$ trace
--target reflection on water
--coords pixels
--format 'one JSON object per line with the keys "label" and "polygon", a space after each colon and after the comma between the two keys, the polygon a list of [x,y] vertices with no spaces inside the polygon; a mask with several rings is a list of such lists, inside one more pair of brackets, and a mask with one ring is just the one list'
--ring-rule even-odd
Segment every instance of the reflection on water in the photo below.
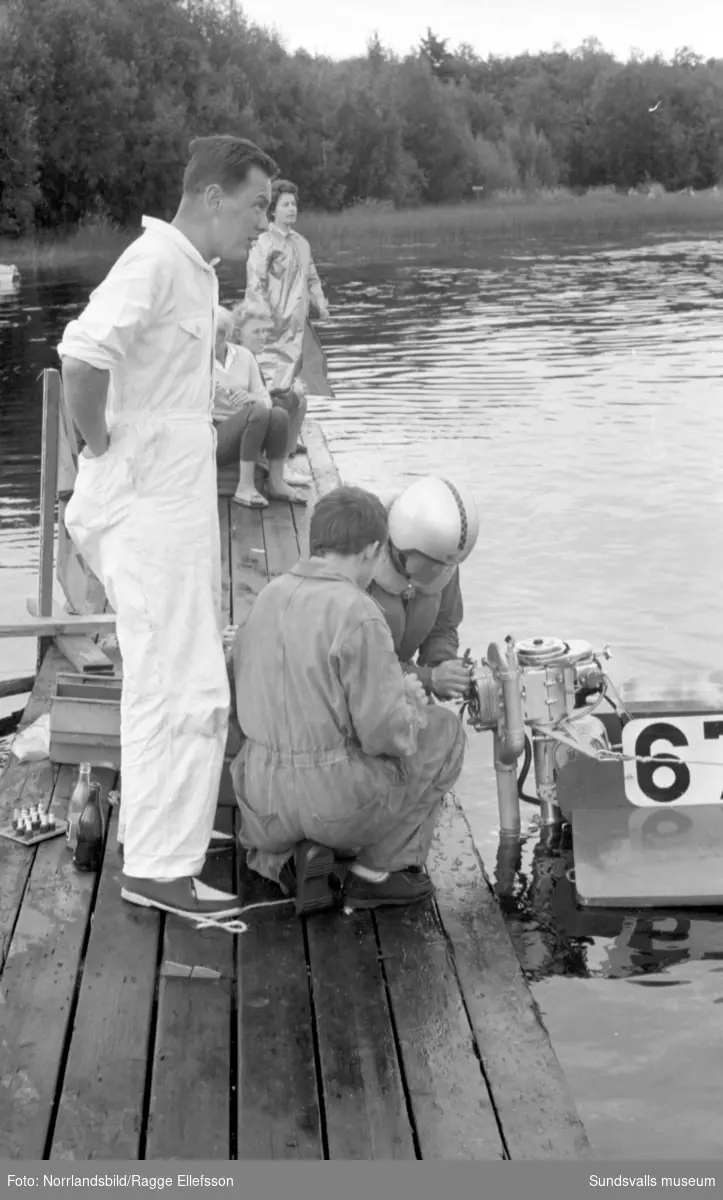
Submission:
{"label": "reflection on water", "polygon": [[541,831],[535,807],[522,803],[523,837],[500,843],[491,734],[470,732],[465,770],[456,788],[492,885],[499,897],[508,928],[597,1157],[616,1160],[723,1159],[723,1085],[713,1065],[723,1052],[720,1012],[723,1001],[723,911],[623,910],[581,908],[576,902],[569,830]]}
{"label": "reflection on water", "polygon": [[723,911],[687,910],[683,913],[652,909],[631,913],[618,910],[579,909],[576,900],[571,832],[567,825],[562,829],[535,830],[524,839],[508,838],[499,843],[495,867],[495,889],[526,973],[531,980],[539,981],[551,975],[628,979],[646,986],[679,986],[684,980],[677,978],[651,980],[645,977],[665,975],[669,968],[690,959],[723,961]]}
{"label": "reflection on water", "polygon": [[[500,637],[546,635],[612,644],[611,678],[626,694],[650,699],[704,694],[723,680],[723,649],[718,631],[723,564],[720,529],[723,518],[723,339],[723,252],[715,239],[647,245],[496,254],[450,268],[405,266],[328,273],[332,320],[320,328],[336,397],[312,400],[344,479],[384,491],[421,474],[438,470],[473,487],[482,513],[480,546],[463,570],[466,644],[478,658]],[[570,878],[571,850],[534,832],[519,849],[497,858],[496,886],[518,949],[597,1150],[639,1157],[723,1155],[721,1120],[723,1086],[708,1080],[705,1120],[699,1110],[701,1069],[690,1064],[722,1050],[716,1018],[723,985],[706,963],[723,958],[723,915],[578,911]],[[51,364],[63,326],[80,309],[94,280],[52,277],[0,296],[0,620],[21,615],[35,586],[41,406],[38,373]],[[488,735],[473,735],[464,802],[490,875],[497,855],[497,814]],[[651,1122],[652,1088],[664,1087],[654,1040],[664,1036],[678,1099]],[[33,670],[33,644],[0,642],[0,678]],[[237,283],[222,277],[221,300],[231,302],[240,295]],[[587,1062],[595,1063],[597,1093],[590,1087]],[[616,1066],[605,1067],[615,1038]],[[693,1132],[680,1114],[697,1115]]]}
{"label": "reflection on water", "polygon": [[483,511],[481,546],[464,573],[469,636],[496,637],[509,630],[603,639],[614,643],[616,677],[662,693],[682,676],[721,670],[713,633],[721,575],[718,527],[721,518],[723,411],[718,401],[721,374],[720,291],[715,278],[715,248],[677,246],[638,253],[574,256],[511,263],[493,270],[405,272],[370,286],[361,281],[339,287],[336,299],[347,311],[326,337],[338,398],[322,406],[341,471],[360,482],[391,485],[431,469],[444,469],[474,487]]}

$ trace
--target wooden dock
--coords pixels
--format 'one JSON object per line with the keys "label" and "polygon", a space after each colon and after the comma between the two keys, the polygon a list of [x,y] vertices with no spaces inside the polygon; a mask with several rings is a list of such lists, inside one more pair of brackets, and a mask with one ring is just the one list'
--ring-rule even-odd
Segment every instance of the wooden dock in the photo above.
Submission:
{"label": "wooden dock", "polygon": [[[127,905],[120,900],[115,807],[111,816],[102,870],[97,878],[76,872],[63,838],[28,849],[0,838],[0,1158],[31,1160],[435,1159],[439,1160],[566,1159],[587,1157],[590,1149],[562,1072],[541,1021],[460,808],[451,798],[441,819],[429,866],[437,899],[413,911],[295,916],[292,906],[248,913],[248,932],[236,937],[217,930],[196,931],[181,919]],[[219,476],[226,623],[239,624],[266,580],[288,569],[304,551],[308,512],[279,502],[258,513],[229,503],[236,480],[227,472]],[[39,803],[64,817],[76,771],[44,762],[22,764],[12,757],[0,784],[0,820],[18,804]],[[279,890],[245,870],[242,854],[230,851],[207,864],[204,879],[226,888],[236,883],[247,902],[280,898]],[[42,662],[22,726],[48,711],[55,675],[69,664],[54,644]],[[339,482],[320,428],[311,424],[305,435],[317,496]],[[105,798],[118,781],[111,770],[95,770]],[[236,809],[222,804],[217,823],[233,829]],[[104,651],[119,661],[111,638],[100,634]],[[229,755],[238,743],[238,730],[231,730]]]}

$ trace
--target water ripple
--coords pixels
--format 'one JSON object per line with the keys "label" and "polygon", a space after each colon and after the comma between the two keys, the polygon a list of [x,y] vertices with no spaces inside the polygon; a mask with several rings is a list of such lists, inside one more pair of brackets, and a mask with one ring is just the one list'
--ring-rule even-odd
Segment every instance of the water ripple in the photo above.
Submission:
{"label": "water ripple", "polygon": [[[469,639],[479,646],[510,628],[603,638],[618,646],[617,671],[655,690],[686,666],[698,671],[723,668],[717,637],[723,446],[722,368],[723,250],[715,240],[680,240],[643,246],[502,253],[451,267],[402,266],[328,273],[333,317],[321,330],[337,397],[313,400],[345,478],[386,489],[426,471],[448,472],[474,489],[483,516],[479,550],[464,570]],[[0,297],[0,564],[4,579],[27,575],[26,587],[5,588],[0,610],[7,617],[28,589],[37,548],[38,468],[41,417],[38,371],[55,362],[55,346],[67,321],[79,311],[93,281],[50,278]],[[223,299],[232,303],[240,289],[222,276]]]}

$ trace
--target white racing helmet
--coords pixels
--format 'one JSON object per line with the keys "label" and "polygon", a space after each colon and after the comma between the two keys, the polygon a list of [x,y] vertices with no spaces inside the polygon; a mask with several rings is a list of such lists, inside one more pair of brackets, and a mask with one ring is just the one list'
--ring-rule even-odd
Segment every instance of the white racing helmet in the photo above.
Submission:
{"label": "white racing helmet", "polygon": [[396,497],[389,510],[388,517],[389,539],[396,550],[406,554],[416,551],[437,562],[450,566],[462,563],[475,547],[479,531],[479,518],[474,498],[465,490],[438,476],[426,476],[417,480]]}

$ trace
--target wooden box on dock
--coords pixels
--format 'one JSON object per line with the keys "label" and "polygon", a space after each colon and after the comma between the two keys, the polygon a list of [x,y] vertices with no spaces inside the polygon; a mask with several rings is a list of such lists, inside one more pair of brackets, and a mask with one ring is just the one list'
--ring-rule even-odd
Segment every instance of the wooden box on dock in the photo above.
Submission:
{"label": "wooden box on dock", "polygon": [[87,762],[93,766],[120,769],[120,703],[122,680],[120,676],[95,677],[75,674],[58,674],[50,711],[50,761],[59,764],[76,764]]}

